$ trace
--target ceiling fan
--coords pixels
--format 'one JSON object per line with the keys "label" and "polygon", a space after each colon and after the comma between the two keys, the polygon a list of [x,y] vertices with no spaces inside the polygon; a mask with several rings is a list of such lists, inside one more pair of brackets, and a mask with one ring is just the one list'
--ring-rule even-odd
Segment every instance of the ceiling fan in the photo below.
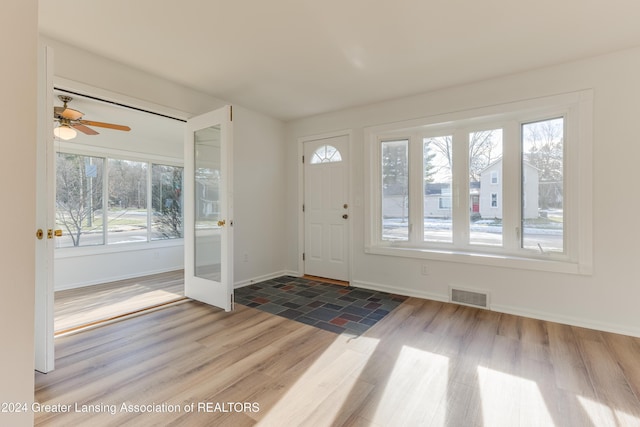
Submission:
{"label": "ceiling fan", "polygon": [[73,139],[77,134],[76,130],[88,135],[96,135],[100,133],[87,126],[106,128],[121,131],[131,131],[130,127],[122,125],[86,120],[82,120],[83,113],[74,109],[68,108],[67,103],[73,100],[72,96],[60,95],[58,97],[63,103],[63,107],[57,106],[54,107],[54,120],[60,124],[54,130],[55,136],[65,140]]}

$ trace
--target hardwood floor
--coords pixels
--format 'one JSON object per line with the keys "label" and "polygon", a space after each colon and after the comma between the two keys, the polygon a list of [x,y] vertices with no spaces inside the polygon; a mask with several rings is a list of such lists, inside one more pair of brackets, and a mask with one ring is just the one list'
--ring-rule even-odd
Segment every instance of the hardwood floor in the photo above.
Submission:
{"label": "hardwood floor", "polygon": [[85,325],[107,320],[148,308],[164,304],[184,297],[184,275],[183,270],[157,274],[143,277],[123,280],[102,284],[55,292],[54,307],[54,329],[56,333],[62,333]]}
{"label": "hardwood floor", "polygon": [[[56,370],[48,374],[36,374],[36,401],[42,404],[70,405],[71,413],[36,412],[36,425],[147,426],[398,426],[640,426],[640,339],[432,301],[410,298],[359,338],[339,335],[243,306],[231,314],[193,301],[56,340]],[[125,411],[131,405],[158,405],[133,408],[133,412]]]}

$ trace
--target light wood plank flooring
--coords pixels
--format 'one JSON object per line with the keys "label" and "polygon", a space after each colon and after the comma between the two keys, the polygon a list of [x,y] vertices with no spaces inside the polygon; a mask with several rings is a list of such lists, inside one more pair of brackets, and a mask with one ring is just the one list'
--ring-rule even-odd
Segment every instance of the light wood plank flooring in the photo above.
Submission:
{"label": "light wood plank flooring", "polygon": [[[94,426],[408,426],[588,426],[640,426],[640,339],[432,301],[410,298],[358,339],[332,333],[243,306],[231,314],[193,301],[56,340],[56,370],[48,374],[36,374],[36,401],[45,404],[71,405],[71,413],[42,412],[35,415],[36,424],[47,426],[89,425]],[[146,408],[144,413],[126,405],[166,405]],[[89,413],[75,412],[76,406],[94,411]]]}
{"label": "light wood plank flooring", "polygon": [[54,331],[58,333],[76,328],[80,326],[107,320],[179,299],[184,298],[184,270],[174,271],[102,284],[55,292],[54,307]]}

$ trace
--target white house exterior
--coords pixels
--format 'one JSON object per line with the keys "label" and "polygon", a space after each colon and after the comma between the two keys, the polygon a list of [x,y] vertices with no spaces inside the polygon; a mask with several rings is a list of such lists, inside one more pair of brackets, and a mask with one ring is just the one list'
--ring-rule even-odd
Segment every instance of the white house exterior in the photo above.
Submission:
{"label": "white house exterior", "polygon": [[[482,218],[487,219],[495,218],[502,219],[502,158],[486,167],[481,173],[480,178],[479,203],[479,212]],[[523,165],[523,218],[528,219],[538,217],[538,190],[539,174],[537,169],[526,161]]]}
{"label": "white house exterior", "polygon": [[452,213],[451,212],[452,201],[451,194],[451,186],[447,183],[440,184],[432,184],[428,185],[428,188],[424,197],[424,216],[430,218],[450,218]]}

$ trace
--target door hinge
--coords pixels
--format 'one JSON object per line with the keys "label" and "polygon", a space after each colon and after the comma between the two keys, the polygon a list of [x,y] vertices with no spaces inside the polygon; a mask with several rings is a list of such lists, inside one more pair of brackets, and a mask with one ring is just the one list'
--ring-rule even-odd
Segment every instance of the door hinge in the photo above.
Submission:
{"label": "door hinge", "polygon": [[230,119],[228,120],[232,121],[233,119],[233,108],[231,104],[229,107],[230,117]]}
{"label": "door hinge", "polygon": [[305,212],[305,204],[303,204],[302,207],[302,212]]}
{"label": "door hinge", "polygon": [[302,260],[305,261],[306,257],[304,251],[302,255]]}
{"label": "door hinge", "polygon": [[303,154],[302,158],[302,162],[304,165],[305,161],[305,157]]}

